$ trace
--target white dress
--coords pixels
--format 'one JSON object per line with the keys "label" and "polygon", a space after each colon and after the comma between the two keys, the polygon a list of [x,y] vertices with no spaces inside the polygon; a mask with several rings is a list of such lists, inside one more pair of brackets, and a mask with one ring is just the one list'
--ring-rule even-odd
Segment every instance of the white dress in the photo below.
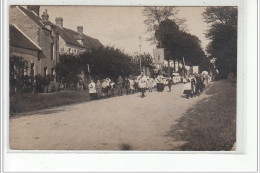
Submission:
{"label": "white dress", "polygon": [[95,83],[93,82],[88,85],[89,89],[89,93],[96,93],[97,92],[95,87]]}
{"label": "white dress", "polygon": [[138,86],[141,88],[146,88],[147,86],[148,80],[147,82],[147,78],[144,74],[143,76],[139,76],[138,79]]}

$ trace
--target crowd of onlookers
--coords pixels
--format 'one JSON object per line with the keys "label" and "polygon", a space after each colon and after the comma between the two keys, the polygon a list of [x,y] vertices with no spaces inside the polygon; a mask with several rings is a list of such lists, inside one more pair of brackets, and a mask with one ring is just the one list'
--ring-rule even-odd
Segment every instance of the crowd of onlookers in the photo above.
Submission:
{"label": "crowd of onlookers", "polygon": [[[105,98],[110,96],[108,95],[114,96],[115,90],[117,90],[117,95],[122,96],[124,90],[126,94],[133,94],[137,92],[141,92],[141,98],[145,97],[145,91],[152,92],[156,88],[157,92],[162,92],[166,85],[171,93],[171,87],[174,83],[173,77],[165,77],[160,73],[156,76],[154,78],[145,76],[142,71],[141,74],[135,77],[130,75],[129,77],[122,78],[120,75],[116,81],[116,82],[111,80],[110,78],[106,78],[102,80],[95,81],[91,79],[88,85],[89,92],[91,100],[96,99],[100,99]],[[196,74],[191,75],[186,75],[186,78],[182,78],[182,82],[185,83],[184,88],[184,94],[187,94],[187,98],[192,97],[195,95],[199,95],[202,91],[209,79],[208,76]]]}

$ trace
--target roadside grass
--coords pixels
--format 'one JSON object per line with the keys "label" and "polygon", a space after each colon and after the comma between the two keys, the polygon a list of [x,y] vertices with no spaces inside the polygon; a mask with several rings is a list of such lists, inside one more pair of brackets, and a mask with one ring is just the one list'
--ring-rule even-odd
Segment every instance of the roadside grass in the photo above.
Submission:
{"label": "roadside grass", "polygon": [[[51,93],[40,93],[32,94],[28,93],[26,94],[22,94],[10,95],[10,108],[9,113],[10,111],[10,117],[18,116],[22,116],[24,115],[19,113],[24,113],[28,112],[41,110],[43,109],[66,105],[77,103],[90,101],[88,90],[79,91],[77,90],[66,90],[68,91],[63,91]],[[114,94],[114,96],[118,96],[118,89],[115,89]],[[126,92],[123,88],[123,94],[126,94]],[[109,90],[109,97],[111,97],[111,93]]]}
{"label": "roadside grass", "polygon": [[214,84],[206,92],[210,97],[199,102],[192,109],[188,110],[185,116],[178,121],[177,125],[173,125],[167,136],[171,136],[174,140],[179,141],[185,141],[185,144],[177,148],[172,149],[174,150],[189,151],[230,151],[233,145],[236,140],[236,86],[230,82],[226,80],[214,82]]}
{"label": "roadside grass", "polygon": [[12,116],[17,113],[27,112],[39,110],[46,108],[49,108],[64,105],[73,104],[73,103],[89,101],[90,100],[89,95],[87,91],[77,91],[74,90],[70,91],[53,93],[49,93],[43,94],[45,93],[37,94],[23,94],[11,95],[10,98],[10,116]]}

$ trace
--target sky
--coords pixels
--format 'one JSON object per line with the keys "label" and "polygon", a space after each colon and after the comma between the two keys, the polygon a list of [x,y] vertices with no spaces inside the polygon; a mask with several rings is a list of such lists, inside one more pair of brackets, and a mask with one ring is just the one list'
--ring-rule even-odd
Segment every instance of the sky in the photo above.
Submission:
{"label": "sky", "polygon": [[[139,44],[141,44],[141,52],[144,52],[152,54],[155,47],[156,46],[145,40],[150,36],[146,32],[146,25],[144,24],[145,16],[142,15],[142,11],[145,7],[113,7],[91,6],[40,6],[40,17],[46,8],[49,15],[49,20],[54,23],[56,17],[63,17],[63,27],[75,30],[76,32],[78,26],[83,26],[83,33],[91,37],[98,39],[103,45],[108,46],[113,46],[122,50],[126,53],[132,55],[136,52],[139,52]],[[179,12],[177,15],[177,17],[186,19],[186,23],[188,32],[192,34],[197,36],[201,41],[202,47],[204,50],[209,41],[205,38],[204,34],[208,28],[207,24],[203,21],[202,14],[206,8],[202,7],[178,7]],[[141,36],[141,42],[139,37]]]}

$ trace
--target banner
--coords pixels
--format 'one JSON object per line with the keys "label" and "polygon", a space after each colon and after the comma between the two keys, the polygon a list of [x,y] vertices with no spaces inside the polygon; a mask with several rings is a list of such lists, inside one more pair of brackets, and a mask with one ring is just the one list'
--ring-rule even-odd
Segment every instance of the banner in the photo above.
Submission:
{"label": "banner", "polygon": [[164,49],[162,48],[158,48],[153,50],[154,56],[154,63],[159,64],[163,64],[164,62],[165,57],[164,56]]}

